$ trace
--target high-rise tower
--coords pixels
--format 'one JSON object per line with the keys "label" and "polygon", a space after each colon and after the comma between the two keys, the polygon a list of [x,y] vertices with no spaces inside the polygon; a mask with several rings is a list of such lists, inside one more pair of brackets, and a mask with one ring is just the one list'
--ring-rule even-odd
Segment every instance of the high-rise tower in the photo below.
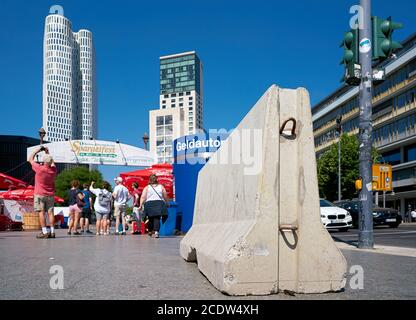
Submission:
{"label": "high-rise tower", "polygon": [[73,32],[71,22],[61,14],[51,14],[46,17],[44,37],[44,64],[43,87],[43,126],[47,133],[45,140],[52,141],[59,141],[67,139],[84,139],[97,138],[97,106],[95,68],[95,55],[92,36],[91,32],[83,29],[78,32]]}
{"label": "high-rise tower", "polygon": [[158,155],[158,163],[171,163],[173,159],[172,141],[177,138],[184,135],[193,134],[203,130],[203,69],[202,64],[195,51],[160,57],[160,108],[157,110],[151,110],[149,116],[150,146],[150,151]]}

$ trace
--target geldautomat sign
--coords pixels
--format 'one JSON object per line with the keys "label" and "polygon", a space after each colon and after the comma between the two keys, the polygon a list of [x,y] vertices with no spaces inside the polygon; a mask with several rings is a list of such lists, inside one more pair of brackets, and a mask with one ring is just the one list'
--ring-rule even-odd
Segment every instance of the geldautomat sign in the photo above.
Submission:
{"label": "geldautomat sign", "polygon": [[174,141],[174,161],[173,168],[175,180],[175,195],[178,205],[178,209],[182,214],[181,230],[184,232],[188,231],[192,226],[195,197],[197,184],[198,174],[201,169],[209,159],[210,155],[218,149],[229,135],[227,132],[212,132],[208,133],[202,133],[180,137]]}
{"label": "geldautomat sign", "polygon": [[174,162],[180,164],[185,164],[186,162],[189,164],[205,164],[211,154],[221,147],[222,144],[229,134],[225,132],[221,132],[215,131],[216,132],[205,133],[201,133],[190,135],[184,136],[174,140]]}

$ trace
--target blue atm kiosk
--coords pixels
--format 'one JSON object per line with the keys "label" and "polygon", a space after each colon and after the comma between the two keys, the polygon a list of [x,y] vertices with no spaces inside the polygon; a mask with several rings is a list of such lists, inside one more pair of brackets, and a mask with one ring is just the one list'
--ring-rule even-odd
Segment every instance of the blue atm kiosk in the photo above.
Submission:
{"label": "blue atm kiosk", "polygon": [[191,228],[193,220],[194,208],[197,184],[198,177],[198,173],[208,160],[210,155],[220,147],[222,142],[228,137],[228,133],[224,132],[208,133],[200,133],[181,137],[173,141],[174,151],[174,156],[173,171],[175,179],[175,196],[178,207],[178,211],[182,212],[181,232],[186,232]]}

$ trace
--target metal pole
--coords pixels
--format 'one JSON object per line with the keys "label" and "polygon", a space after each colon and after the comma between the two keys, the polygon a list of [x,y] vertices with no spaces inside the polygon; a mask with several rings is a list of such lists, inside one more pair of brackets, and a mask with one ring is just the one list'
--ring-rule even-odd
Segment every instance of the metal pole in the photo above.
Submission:
{"label": "metal pole", "polygon": [[379,192],[377,192],[379,191],[375,192],[375,206],[377,206],[378,208],[379,196]]}
{"label": "metal pole", "polygon": [[383,191],[383,208],[387,207],[386,206],[386,191]]}
{"label": "metal pole", "polygon": [[341,133],[339,134],[338,149],[338,201],[341,201],[342,196],[341,195]]}
{"label": "metal pole", "polygon": [[361,206],[359,222],[359,236],[358,247],[363,248],[372,249],[374,245],[373,232],[373,223],[372,208],[373,204],[372,183],[372,160],[371,156],[372,140],[372,54],[371,46],[365,45],[372,42],[371,2],[371,0],[360,0],[360,4],[362,9],[363,18],[362,20],[364,25],[360,26],[359,38],[360,47],[359,45],[361,69],[361,81],[359,89],[359,103],[360,107],[359,130],[360,149],[359,156],[360,162],[359,167],[360,175],[362,178],[362,188],[360,194],[360,198]]}

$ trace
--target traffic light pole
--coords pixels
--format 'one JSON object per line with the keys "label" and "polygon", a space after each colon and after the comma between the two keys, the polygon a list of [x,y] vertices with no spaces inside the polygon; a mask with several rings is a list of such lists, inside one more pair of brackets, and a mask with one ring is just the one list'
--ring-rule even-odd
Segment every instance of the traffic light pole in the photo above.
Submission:
{"label": "traffic light pole", "polygon": [[363,15],[362,19],[363,25],[360,25],[359,41],[359,45],[361,69],[361,81],[359,89],[359,104],[360,108],[359,127],[359,138],[360,142],[359,155],[359,169],[362,180],[362,188],[360,194],[361,209],[359,219],[359,235],[358,248],[373,248],[374,243],[373,236],[373,224],[372,207],[373,203],[372,184],[372,160],[371,156],[372,140],[372,48],[371,44],[372,34],[371,5],[371,0],[360,0]]}
{"label": "traffic light pole", "polygon": [[341,193],[341,133],[339,133],[338,150],[338,201],[341,201],[342,198]]}

